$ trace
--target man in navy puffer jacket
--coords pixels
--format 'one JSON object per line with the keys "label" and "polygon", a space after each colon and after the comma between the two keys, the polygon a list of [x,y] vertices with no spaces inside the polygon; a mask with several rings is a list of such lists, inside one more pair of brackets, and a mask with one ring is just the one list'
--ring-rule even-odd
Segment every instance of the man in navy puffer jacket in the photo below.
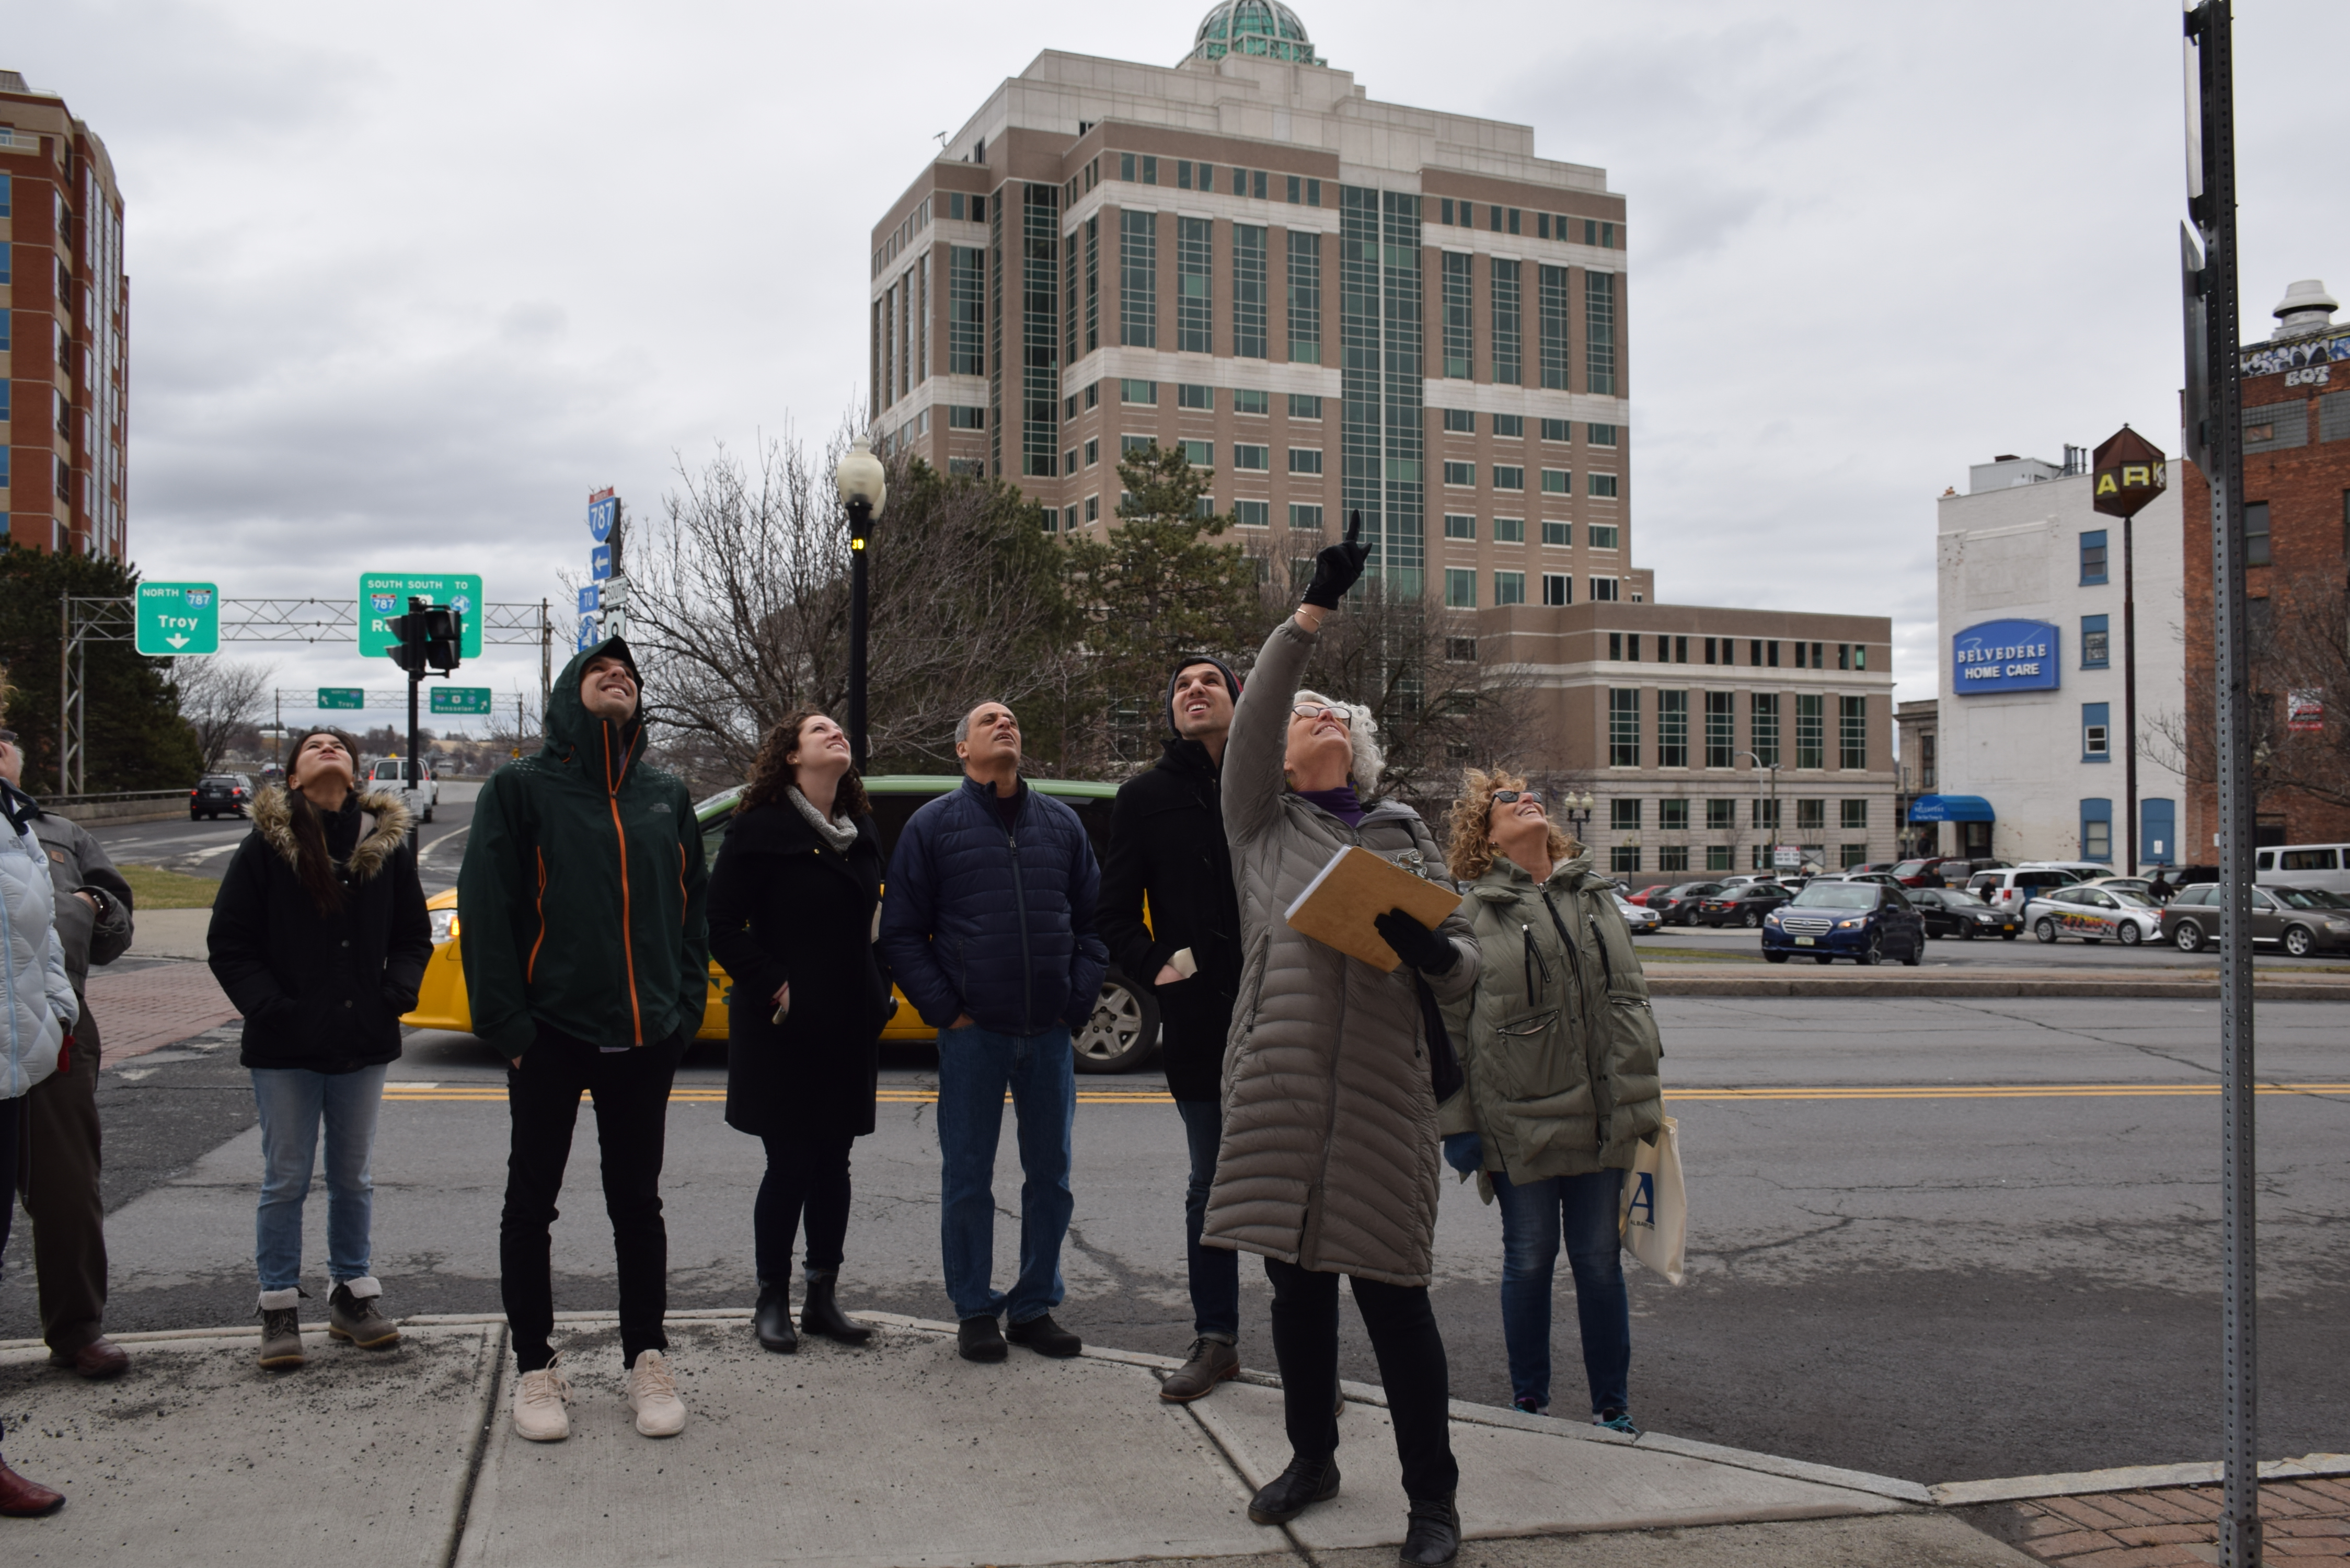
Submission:
{"label": "man in navy puffer jacket", "polygon": [[[966,783],[913,814],[895,849],[882,909],[879,944],[901,990],[940,1034],[938,1128],[942,1161],[941,1244],[945,1283],[961,1325],[960,1352],[971,1361],[1002,1361],[1008,1352],[998,1315],[1009,1318],[1008,1339],[1055,1357],[1077,1355],[1082,1342],[1049,1316],[1065,1294],[1058,1260],[1074,1206],[1069,1183],[1075,1085],[1070,1032],[1089,1017],[1107,969],[1107,949],[1094,929],[1099,867],[1076,814],[1019,779],[1021,732],[1008,705],[990,701],[967,713],[955,737]],[[1009,1293],[993,1288],[993,1173],[1006,1088],[1014,1100],[1023,1177],[1019,1273]]]}

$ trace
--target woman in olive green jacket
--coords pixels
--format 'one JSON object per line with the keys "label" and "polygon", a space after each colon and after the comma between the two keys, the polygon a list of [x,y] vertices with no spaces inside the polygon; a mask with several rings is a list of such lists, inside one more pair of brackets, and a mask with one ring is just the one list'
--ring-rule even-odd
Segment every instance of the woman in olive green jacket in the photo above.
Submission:
{"label": "woman in olive green jacket", "polygon": [[1447,1024],[1458,1046],[1467,1082],[1440,1111],[1448,1160],[1502,1209],[1503,1230],[1503,1318],[1513,1398],[1519,1408],[1540,1414],[1550,1402],[1551,1282],[1563,1239],[1570,1260],[1595,1422],[1636,1432],[1628,1414],[1629,1323],[1617,1229],[1623,1180],[1639,1142],[1652,1139],[1662,1122],[1659,1042],[1641,966],[1608,882],[1546,816],[1541,796],[1518,779],[1471,771],[1454,808],[1449,860],[1481,951],[1475,990],[1447,1008]]}

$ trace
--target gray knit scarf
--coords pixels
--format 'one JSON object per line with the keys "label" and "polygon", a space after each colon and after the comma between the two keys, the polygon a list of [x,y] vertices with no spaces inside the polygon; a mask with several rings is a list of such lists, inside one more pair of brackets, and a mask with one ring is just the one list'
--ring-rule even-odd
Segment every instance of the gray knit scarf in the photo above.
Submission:
{"label": "gray knit scarf", "polygon": [[800,814],[824,838],[837,852],[845,854],[858,837],[857,826],[845,819],[827,820],[795,786],[789,786],[787,792],[790,799]]}

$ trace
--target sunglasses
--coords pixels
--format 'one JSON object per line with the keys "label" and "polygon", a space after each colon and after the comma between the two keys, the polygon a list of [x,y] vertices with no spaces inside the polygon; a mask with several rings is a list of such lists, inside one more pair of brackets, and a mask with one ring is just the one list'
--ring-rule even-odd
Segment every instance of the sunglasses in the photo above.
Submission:
{"label": "sunglasses", "polygon": [[17,733],[12,730],[5,729],[0,729],[0,744],[14,745],[17,743],[18,738]]}
{"label": "sunglasses", "polygon": [[1292,711],[1295,716],[1313,720],[1328,717],[1351,729],[1352,715],[1349,711],[1328,705],[1305,702],[1295,704]]}
{"label": "sunglasses", "polygon": [[1493,791],[1491,799],[1493,804],[1500,805],[1514,804],[1523,800],[1541,805],[1544,797],[1541,792],[1530,790],[1503,789]]}

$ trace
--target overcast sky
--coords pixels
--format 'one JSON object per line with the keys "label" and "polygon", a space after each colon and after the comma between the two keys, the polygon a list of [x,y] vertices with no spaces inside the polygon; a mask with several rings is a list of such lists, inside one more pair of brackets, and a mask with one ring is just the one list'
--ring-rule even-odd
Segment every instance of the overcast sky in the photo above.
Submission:
{"label": "overcast sky", "polygon": [[[1189,50],[1195,6],[730,4],[709,0],[321,6],[313,0],[71,0],[12,8],[0,63],[56,91],[107,140],[127,196],[131,311],[130,545],[148,576],[216,578],[227,597],[352,592],[361,569],[481,571],[494,602],[556,597],[584,561],[586,494],[608,483],[639,509],[656,506],[676,463],[783,433],[820,441],[863,396],[868,229],[950,130],[1044,47],[1171,64]],[[1933,498],[1999,451],[2058,457],[2128,422],[2175,449],[2180,368],[2176,233],[2182,212],[2179,13],[2170,0],[1992,0],[1957,5],[1688,0],[1621,6],[1307,3],[1299,8],[1320,52],[1378,99],[1533,124],[1543,156],[1602,166],[1628,203],[1634,545],[1667,602],[1890,612],[1902,697],[1933,694]],[[2296,277],[2350,286],[2350,214],[2337,116],[2350,9],[2336,0],[2248,0],[2236,24],[2247,336]],[[284,685],[394,682],[348,653],[280,655]],[[537,658],[494,650],[464,681],[536,691]]]}

